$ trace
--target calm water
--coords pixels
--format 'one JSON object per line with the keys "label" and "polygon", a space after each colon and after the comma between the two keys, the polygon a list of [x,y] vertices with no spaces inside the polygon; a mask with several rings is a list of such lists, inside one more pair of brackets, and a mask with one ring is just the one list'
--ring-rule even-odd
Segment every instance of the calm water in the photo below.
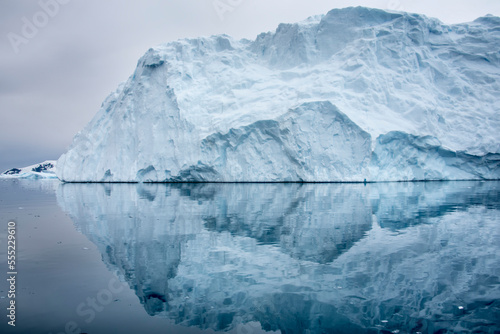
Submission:
{"label": "calm water", "polygon": [[62,184],[51,181],[5,181],[0,181],[0,271],[7,275],[7,221],[17,222],[17,258],[16,329],[7,326],[7,285],[5,280],[0,281],[0,333],[201,333],[225,332],[248,334],[268,332],[301,333],[500,333],[500,182],[454,182],[359,184],[186,184],[179,185],[89,184]]}

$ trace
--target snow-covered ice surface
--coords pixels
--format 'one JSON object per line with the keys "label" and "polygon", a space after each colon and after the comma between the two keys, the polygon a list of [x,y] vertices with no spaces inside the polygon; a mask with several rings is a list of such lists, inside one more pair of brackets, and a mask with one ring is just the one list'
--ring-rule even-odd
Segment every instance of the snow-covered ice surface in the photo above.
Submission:
{"label": "snow-covered ice surface", "polygon": [[32,179],[57,179],[55,172],[57,162],[53,160],[48,160],[41,163],[25,167],[19,168],[13,168],[6,171],[0,174],[0,178],[9,178]]}
{"label": "snow-covered ice surface", "polygon": [[178,324],[219,331],[239,330],[243,333],[253,333],[248,326],[289,333],[408,333],[496,333],[500,328],[500,275],[499,182],[462,182],[343,184],[97,184],[60,184],[57,190],[57,200],[62,209],[69,214],[78,230],[96,244],[106,265],[133,289],[149,314],[169,319]]}
{"label": "snow-covered ice surface", "polygon": [[151,49],[140,59],[133,75],[106,99],[97,115],[76,137],[68,152],[59,159],[56,173],[63,181],[138,181],[364,181],[451,179],[500,179],[500,17],[486,16],[469,23],[446,25],[437,20],[420,15],[357,7],[331,10],[328,14],[293,24],[280,24],[276,31],[261,34],[254,41],[233,39],[225,35],[175,41]]}

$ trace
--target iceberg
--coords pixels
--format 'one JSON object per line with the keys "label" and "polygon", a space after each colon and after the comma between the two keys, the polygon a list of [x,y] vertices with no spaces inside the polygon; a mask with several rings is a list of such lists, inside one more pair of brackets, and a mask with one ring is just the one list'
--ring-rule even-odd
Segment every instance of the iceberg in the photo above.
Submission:
{"label": "iceberg", "polygon": [[149,49],[139,61],[133,75],[105,100],[95,117],[75,138],[69,150],[58,159],[56,174],[64,182],[342,182],[489,179],[500,179],[500,106],[498,101],[500,83],[500,18],[489,15],[468,23],[449,25],[423,15],[351,6],[293,24],[280,24],[275,31],[261,34],[254,40],[236,40],[226,35],[177,40]]}

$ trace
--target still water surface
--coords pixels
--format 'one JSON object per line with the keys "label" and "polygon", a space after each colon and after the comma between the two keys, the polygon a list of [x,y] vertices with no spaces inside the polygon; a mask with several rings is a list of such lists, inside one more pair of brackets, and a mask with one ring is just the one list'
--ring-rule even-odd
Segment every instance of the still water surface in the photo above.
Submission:
{"label": "still water surface", "polygon": [[2,180],[0,184],[0,272],[7,272],[6,256],[7,222],[13,220],[17,222],[18,250],[17,310],[16,329],[7,326],[6,311],[8,287],[3,279],[0,286],[1,333],[201,333],[226,332],[248,334],[268,332],[291,333],[499,333],[500,326],[500,182],[457,182],[345,184],[62,184],[56,181],[22,181]]}

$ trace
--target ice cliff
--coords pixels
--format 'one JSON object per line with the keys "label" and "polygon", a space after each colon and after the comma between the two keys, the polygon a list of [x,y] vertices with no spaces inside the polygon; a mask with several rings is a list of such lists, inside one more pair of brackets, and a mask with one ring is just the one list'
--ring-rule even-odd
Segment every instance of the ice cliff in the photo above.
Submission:
{"label": "ice cliff", "polygon": [[365,181],[456,179],[500,179],[500,17],[486,16],[469,23],[449,25],[421,15],[357,7],[331,10],[328,14],[293,24],[280,24],[276,31],[260,34],[254,41],[233,39],[225,35],[175,41],[151,49],[140,59],[133,75],[106,99],[96,116],[75,138],[70,148],[58,161],[57,174],[62,181],[133,182],[192,181]]}

